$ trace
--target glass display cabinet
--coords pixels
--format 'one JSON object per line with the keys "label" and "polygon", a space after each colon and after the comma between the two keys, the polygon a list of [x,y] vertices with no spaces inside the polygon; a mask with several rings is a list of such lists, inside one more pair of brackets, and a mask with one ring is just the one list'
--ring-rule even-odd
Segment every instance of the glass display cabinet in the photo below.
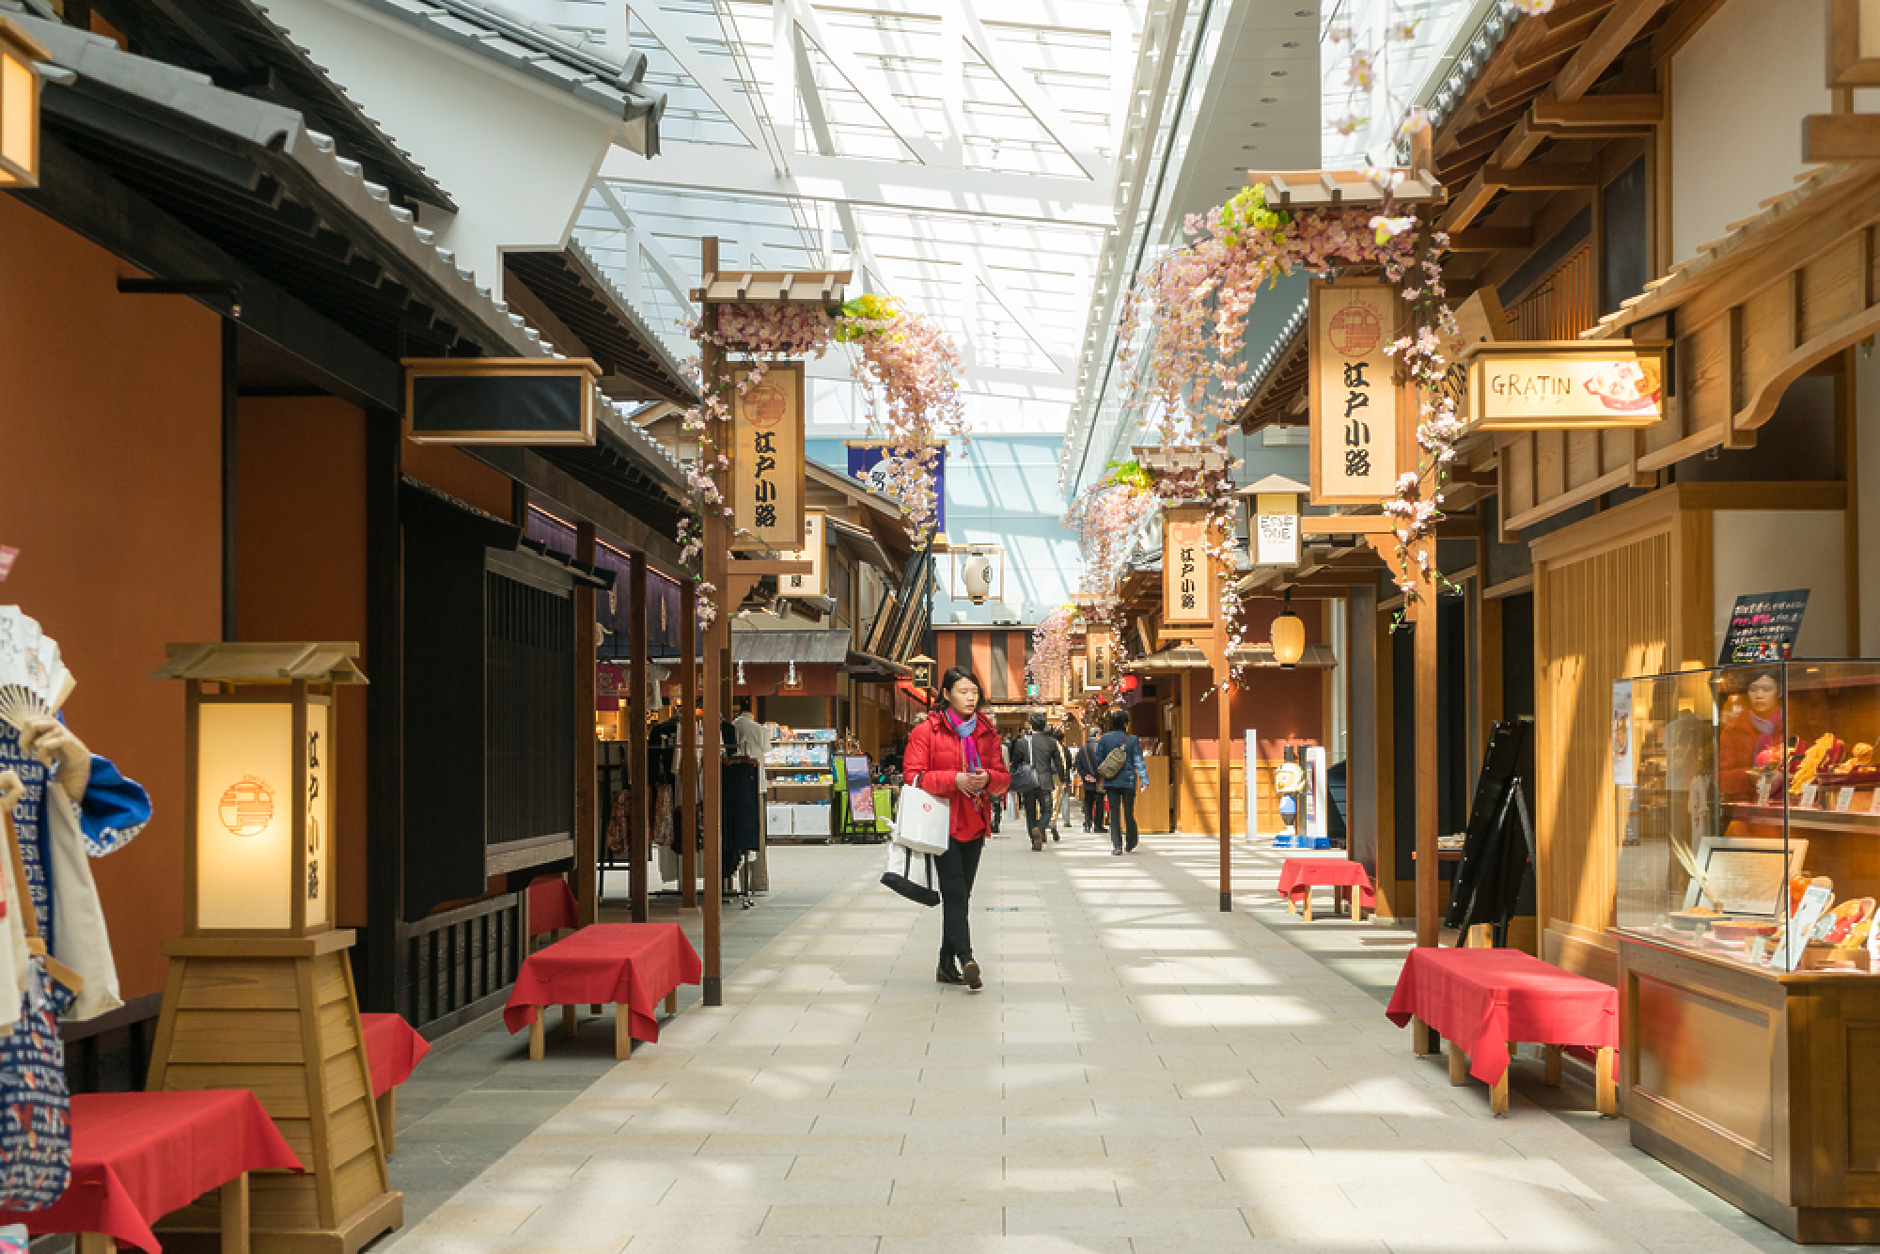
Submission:
{"label": "glass display cabinet", "polygon": [[1798,1241],[1870,1242],[1880,1238],[1880,1112],[1864,1080],[1880,1072],[1880,945],[1873,924],[1880,872],[1880,662],[1791,660],[1636,678],[1614,686],[1610,730],[1616,848],[1613,919],[1622,1003],[1621,1092],[1633,1142]]}

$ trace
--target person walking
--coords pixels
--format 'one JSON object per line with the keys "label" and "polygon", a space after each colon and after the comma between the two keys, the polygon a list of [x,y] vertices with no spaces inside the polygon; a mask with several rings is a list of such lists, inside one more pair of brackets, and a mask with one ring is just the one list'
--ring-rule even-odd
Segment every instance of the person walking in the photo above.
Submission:
{"label": "person walking", "polygon": [[1065,734],[1062,728],[1053,728],[1049,733],[1055,743],[1055,752],[1058,768],[1054,789],[1053,816],[1050,828],[1051,839],[1055,842],[1061,842],[1060,823],[1068,825],[1072,775],[1072,757],[1065,743]]}
{"label": "person walking", "polygon": [[1062,769],[1056,743],[1046,732],[1046,721],[1043,713],[1033,713],[1029,719],[1031,732],[1013,746],[1012,775],[1019,790],[1033,851],[1043,850],[1047,826],[1053,820],[1053,782],[1061,775]]}
{"label": "person walking", "polygon": [[1095,752],[1099,737],[1088,737],[1076,754],[1074,765],[1075,776],[1082,784],[1083,830],[1087,833],[1103,831],[1107,825],[1104,782],[1098,774],[1099,760]]}
{"label": "person walking", "polygon": [[1146,768],[1139,739],[1128,732],[1129,713],[1118,709],[1110,717],[1111,730],[1099,740],[1096,751],[1099,776],[1104,762],[1113,752],[1121,750],[1123,754],[1122,768],[1104,782],[1105,799],[1108,807],[1113,856],[1120,856],[1126,851],[1133,852],[1138,848],[1139,836],[1134,810],[1135,795],[1146,783]]}
{"label": "person walking", "polygon": [[[996,797],[989,803],[989,835],[997,835],[1000,831],[1001,818],[1006,808],[1007,797]],[[999,761],[1009,775],[1011,767],[1008,745],[1004,738],[998,737],[998,755]]]}
{"label": "person walking", "polygon": [[943,674],[941,691],[944,707],[928,715],[911,733],[904,760],[906,780],[931,796],[946,799],[949,809],[949,848],[936,859],[943,916],[937,982],[978,990],[983,984],[982,969],[973,956],[969,924],[970,896],[989,827],[991,810],[1010,786],[1011,777],[1003,765],[998,734],[977,710],[982,688],[974,674],[955,666]]}

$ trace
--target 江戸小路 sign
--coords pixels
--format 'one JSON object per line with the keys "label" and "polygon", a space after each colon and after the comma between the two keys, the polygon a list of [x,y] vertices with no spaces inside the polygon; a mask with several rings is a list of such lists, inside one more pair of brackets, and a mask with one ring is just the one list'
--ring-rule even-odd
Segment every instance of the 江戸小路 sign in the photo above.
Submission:
{"label": "\u6c5f\u6238\u5c0f\u8def sign", "polygon": [[1200,506],[1182,506],[1169,509],[1165,514],[1163,563],[1164,575],[1164,624],[1212,623],[1214,616],[1213,564],[1207,545],[1209,524],[1207,508]]}
{"label": "\u6c5f\u6238\u5c0f\u8def sign", "polygon": [[1464,353],[1469,372],[1467,423],[1474,430],[1531,430],[1649,426],[1663,418],[1666,392],[1665,347],[1662,343],[1610,341],[1500,342],[1473,345]]}
{"label": "\u6c5f\u6238\u5c0f\u8def sign", "polygon": [[1109,630],[1094,627],[1088,630],[1086,637],[1086,686],[1099,689],[1105,687],[1113,680],[1113,640]]}
{"label": "\u6c5f\u6238\u5c0f\u8def sign", "polygon": [[753,539],[770,548],[793,551],[804,548],[804,456],[803,373],[800,364],[772,364],[760,372],[741,366],[734,375],[732,495],[734,531]]}
{"label": "\u6c5f\u6238\u5c0f\u8def sign", "polygon": [[1376,504],[1392,495],[1397,473],[1397,391],[1393,378],[1393,362],[1385,350],[1392,340],[1398,302],[1389,284],[1352,279],[1331,285],[1315,279],[1310,293],[1309,370],[1311,500],[1318,504]]}

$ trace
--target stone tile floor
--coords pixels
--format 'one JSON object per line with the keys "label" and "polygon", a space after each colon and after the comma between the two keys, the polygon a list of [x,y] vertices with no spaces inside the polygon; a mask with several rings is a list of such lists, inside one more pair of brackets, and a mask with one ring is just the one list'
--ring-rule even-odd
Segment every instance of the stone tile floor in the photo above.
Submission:
{"label": "stone tile floor", "polygon": [[1537,1063],[1523,1063],[1510,1118],[1493,1119],[1483,1087],[1450,1088],[1440,1059],[1417,1060],[1379,1007],[1401,961],[1402,933],[1322,916],[1311,926],[1292,920],[1271,890],[1279,859],[1266,851],[1237,853],[1239,912],[1217,912],[1214,844],[1205,837],[1150,836],[1139,855],[1111,858],[1105,839],[1074,833],[1042,854],[1010,835],[989,845],[974,902],[975,947],[989,978],[980,994],[933,982],[939,917],[879,888],[879,847],[773,848],[773,897],[753,912],[727,911],[725,1006],[687,1006],[626,1064],[612,1063],[610,1020],[590,1020],[582,1037],[529,1064],[524,1039],[488,1029],[430,1058],[403,1091],[393,1181],[412,1202],[412,1225],[376,1248],[407,1254],[795,1254],[1148,1254],[1229,1251],[1528,1251],[1733,1254],[1788,1244],[1626,1146],[1622,1123],[1597,1120],[1585,1090],[1540,1088]]}

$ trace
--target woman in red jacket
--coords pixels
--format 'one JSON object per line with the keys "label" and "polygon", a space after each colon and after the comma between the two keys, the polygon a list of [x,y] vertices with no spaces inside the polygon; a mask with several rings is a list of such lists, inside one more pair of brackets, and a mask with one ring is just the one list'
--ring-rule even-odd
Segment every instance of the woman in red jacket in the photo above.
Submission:
{"label": "woman in red jacket", "polygon": [[936,859],[943,914],[943,936],[936,979],[943,984],[964,984],[975,991],[982,986],[981,969],[973,958],[969,926],[969,899],[988,828],[991,809],[1009,788],[1010,776],[1001,760],[999,735],[977,711],[981,688],[975,675],[957,666],[944,673],[941,690],[944,705],[912,730],[904,757],[905,780],[937,798],[945,798],[949,805],[949,848]]}

